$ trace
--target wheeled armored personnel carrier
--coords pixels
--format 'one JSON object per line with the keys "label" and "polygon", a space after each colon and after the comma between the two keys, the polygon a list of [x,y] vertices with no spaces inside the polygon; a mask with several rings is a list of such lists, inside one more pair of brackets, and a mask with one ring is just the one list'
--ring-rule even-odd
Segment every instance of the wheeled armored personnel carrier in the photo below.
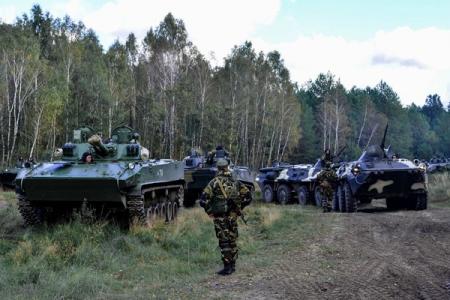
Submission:
{"label": "wheeled armored personnel carrier", "polygon": [[218,159],[223,158],[228,160],[229,164],[229,168],[235,180],[238,180],[249,188],[253,193],[254,187],[253,180],[250,169],[247,167],[233,165],[229,157],[227,152],[222,149],[216,149],[215,153],[211,154],[206,157],[195,151],[191,151],[191,154],[184,159],[184,176],[186,184],[185,187],[184,204],[187,208],[195,205],[197,199],[199,199],[202,192],[207,185],[217,174],[217,168],[216,163]]}
{"label": "wheeled armored personnel carrier", "polygon": [[394,155],[389,147],[385,150],[384,143],[387,131],[387,126],[383,138],[381,145],[373,145],[363,152],[360,158],[356,161],[345,164],[338,170],[339,184],[336,200],[339,203],[332,205],[338,208],[342,212],[355,212],[360,204],[370,203],[372,199],[386,199],[386,204],[388,209],[409,209],[422,210],[427,208],[427,181],[426,166],[423,162],[417,165],[408,159],[398,158]]}
{"label": "wheeled armored personnel carrier", "polygon": [[59,161],[40,163],[29,169],[21,170],[16,179],[16,191],[20,213],[28,226],[41,223],[62,215],[69,214],[75,209],[89,207],[97,214],[117,213],[131,223],[150,224],[155,218],[162,218],[169,221],[175,218],[179,208],[183,203],[184,172],[182,163],[168,159],[152,160],[148,158],[149,151],[138,143],[138,134],[128,126],[122,126],[113,130],[111,138],[104,144],[101,139],[91,128],[85,127],[74,130],[73,142],[65,144],[62,149],[62,157]]}
{"label": "wheeled armored personnel carrier", "polygon": [[276,162],[270,167],[260,169],[256,180],[262,192],[263,201],[268,203],[270,202],[277,201],[282,205],[295,201],[302,205],[306,205],[309,199],[309,188],[306,186],[309,184],[302,181],[308,178],[313,168],[313,166],[309,164],[302,164],[294,165]]}

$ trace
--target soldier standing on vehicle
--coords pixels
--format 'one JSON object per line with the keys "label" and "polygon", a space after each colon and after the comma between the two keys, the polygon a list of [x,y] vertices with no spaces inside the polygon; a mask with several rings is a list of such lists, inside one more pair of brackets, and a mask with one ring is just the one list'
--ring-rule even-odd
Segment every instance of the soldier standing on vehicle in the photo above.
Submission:
{"label": "soldier standing on vehicle", "polygon": [[238,228],[237,217],[242,215],[242,209],[251,203],[252,197],[249,189],[238,181],[234,180],[231,173],[228,168],[228,161],[225,159],[219,159],[217,162],[218,172],[215,178],[212,179],[204,190],[199,204],[205,209],[205,211],[214,221],[216,235],[219,241],[219,245],[224,266],[223,269],[217,272],[220,275],[231,275],[235,270],[235,264],[238,254],[237,242],[238,234]]}
{"label": "soldier standing on vehicle", "polygon": [[329,149],[326,149],[324,155],[322,158],[324,168],[320,172],[317,177],[317,181],[322,191],[322,202],[323,212],[330,212],[332,207],[332,202],[338,179],[335,171],[331,167],[333,158]]}

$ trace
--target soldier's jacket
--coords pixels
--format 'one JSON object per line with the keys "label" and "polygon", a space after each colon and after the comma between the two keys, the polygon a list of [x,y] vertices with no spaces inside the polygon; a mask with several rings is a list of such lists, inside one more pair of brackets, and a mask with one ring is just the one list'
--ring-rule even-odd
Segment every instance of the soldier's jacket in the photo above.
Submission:
{"label": "soldier's jacket", "polygon": [[335,171],[331,169],[327,170],[328,169],[323,169],[317,176],[317,180],[321,181],[321,182],[326,180],[332,182],[336,182],[338,179],[337,175]]}
{"label": "soldier's jacket", "polygon": [[[205,211],[209,214],[218,214],[239,213],[243,206],[243,204],[247,199],[251,197],[249,189],[238,181],[235,181],[229,171],[223,172],[224,171],[219,171],[218,175],[211,180],[204,190],[205,201]],[[227,211],[221,211],[221,205],[227,205]],[[230,208],[230,200],[232,204]],[[220,212],[217,212],[218,209]]]}

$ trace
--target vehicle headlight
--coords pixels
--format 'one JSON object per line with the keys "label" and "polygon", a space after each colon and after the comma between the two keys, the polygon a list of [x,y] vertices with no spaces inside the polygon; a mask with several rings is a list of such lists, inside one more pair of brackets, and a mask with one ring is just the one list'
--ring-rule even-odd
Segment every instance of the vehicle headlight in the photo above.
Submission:
{"label": "vehicle headlight", "polygon": [[426,172],[426,170],[427,168],[425,163],[420,163],[418,167],[420,171],[425,172]]}
{"label": "vehicle headlight", "polygon": [[259,182],[260,180],[259,176],[258,178],[257,176],[255,179],[256,182]]}
{"label": "vehicle headlight", "polygon": [[361,168],[359,164],[355,164],[357,165],[353,165],[351,171],[354,176],[356,176],[360,174],[361,172]]}
{"label": "vehicle headlight", "polygon": [[131,170],[133,170],[135,167],[135,163],[131,162],[128,164],[128,168]]}

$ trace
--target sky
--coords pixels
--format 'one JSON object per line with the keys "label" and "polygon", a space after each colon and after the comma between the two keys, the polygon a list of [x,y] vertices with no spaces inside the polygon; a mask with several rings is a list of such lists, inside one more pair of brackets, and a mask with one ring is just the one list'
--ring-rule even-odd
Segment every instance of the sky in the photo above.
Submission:
{"label": "sky", "polygon": [[438,93],[445,106],[450,100],[450,1],[440,0],[365,0],[316,0],[312,1],[302,0],[120,0],[43,0],[39,1],[17,0],[0,0],[0,20],[11,24],[17,16],[30,11],[32,5],[36,3],[56,17],[70,15],[72,19],[80,20],[97,33],[105,50],[117,39],[122,41],[133,31],[141,40],[150,27],[156,27],[169,12],[184,21],[191,41],[215,64],[221,64],[234,45],[239,45],[248,40],[252,42],[256,50],[267,52],[275,50],[280,52],[291,74],[291,79],[302,85],[322,73],[331,72],[349,89],[354,86],[361,87],[374,86],[383,79],[398,93],[401,103],[408,105],[413,102],[423,106],[427,95]]}

